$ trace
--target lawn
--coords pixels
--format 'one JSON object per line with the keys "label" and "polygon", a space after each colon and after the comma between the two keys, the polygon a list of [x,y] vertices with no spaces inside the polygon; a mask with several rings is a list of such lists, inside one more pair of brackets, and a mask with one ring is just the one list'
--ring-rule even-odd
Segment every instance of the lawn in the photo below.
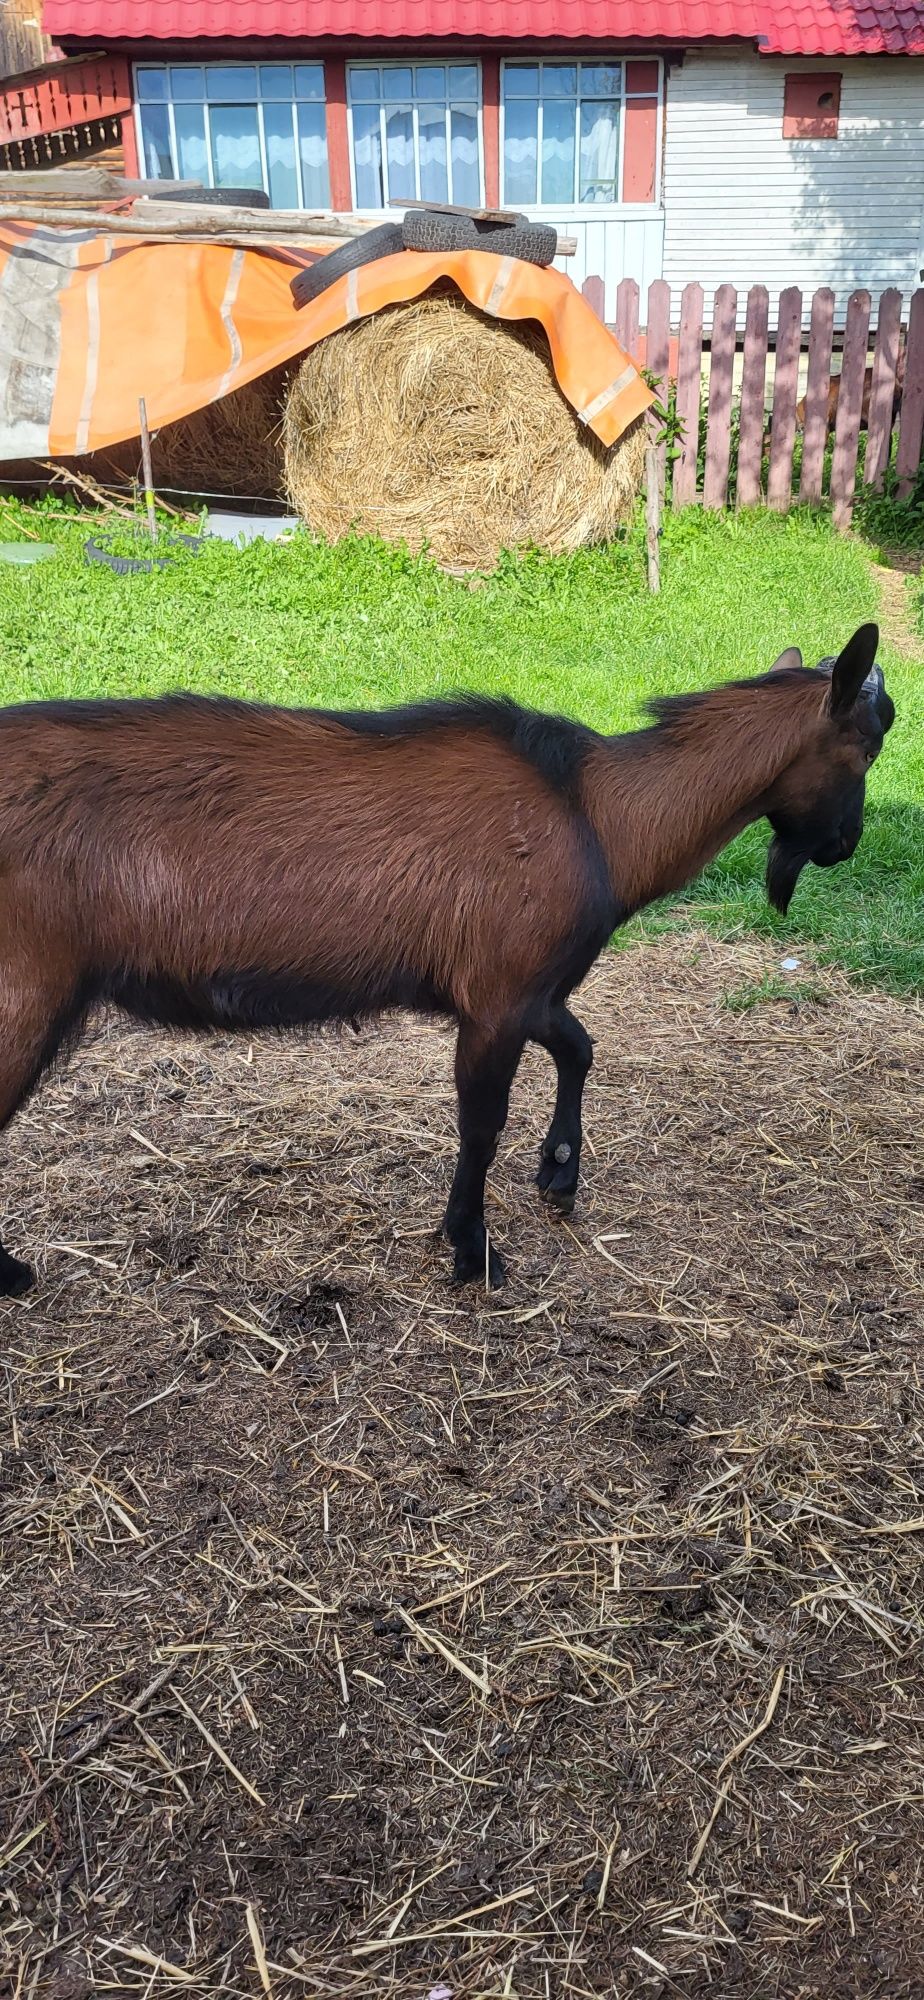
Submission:
{"label": "lawn", "polygon": [[[257,545],[241,551],[219,543],[156,574],[121,578],[82,559],[89,517],[25,514],[5,503],[3,537],[16,536],[19,523],[59,543],[58,559],[38,568],[0,567],[0,701],[78,694],[147,694],[181,686],[293,703],[381,704],[459,686],[508,693],[527,703],[577,716],[608,731],[635,725],[644,697],[765,670],[784,645],[799,644],[809,665],[836,648],[879,607],[876,577],[862,545],[837,537],[825,521],[808,515],[684,516],[665,525],[662,596],[654,600],[646,590],[641,540],[565,559],[512,559],[477,587],[443,575],[428,561],[359,540],[330,549],[300,535],[289,546]],[[694,916],[725,937],[756,930],[898,991],[924,992],[924,680],[920,666],[883,644],[881,656],[899,717],[869,786],[868,830],[850,868],[804,874],[787,920],[767,908],[761,884],[767,829],[752,828],[677,902],[631,926],[626,938]]]}

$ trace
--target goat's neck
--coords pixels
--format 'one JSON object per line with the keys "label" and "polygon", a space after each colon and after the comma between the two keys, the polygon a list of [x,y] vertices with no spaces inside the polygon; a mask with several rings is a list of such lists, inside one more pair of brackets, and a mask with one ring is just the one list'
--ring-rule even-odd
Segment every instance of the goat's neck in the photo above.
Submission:
{"label": "goat's neck", "polygon": [[584,788],[586,806],[605,855],[614,892],[630,912],[686,884],[742,830],[770,810],[775,783],[807,739],[811,719],[806,709],[793,727],[793,714],[774,713],[775,704],[762,689],[757,697],[742,688],[737,701],[717,699],[714,724],[706,707],[680,727],[659,727],[629,735],[603,739],[587,761]]}

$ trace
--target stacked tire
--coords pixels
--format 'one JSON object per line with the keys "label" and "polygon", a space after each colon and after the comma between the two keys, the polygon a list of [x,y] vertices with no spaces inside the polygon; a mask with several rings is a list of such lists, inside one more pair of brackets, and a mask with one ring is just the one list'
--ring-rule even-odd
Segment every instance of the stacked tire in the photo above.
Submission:
{"label": "stacked tire", "polygon": [[409,210],[401,223],[385,223],[318,259],[290,282],[295,308],[302,308],[350,271],[405,250],[441,254],[475,249],[500,256],[517,258],[540,267],[548,267],[557,253],[557,231],[549,225],[534,222],[517,212],[510,221],[500,222],[465,213],[448,213],[424,208]]}

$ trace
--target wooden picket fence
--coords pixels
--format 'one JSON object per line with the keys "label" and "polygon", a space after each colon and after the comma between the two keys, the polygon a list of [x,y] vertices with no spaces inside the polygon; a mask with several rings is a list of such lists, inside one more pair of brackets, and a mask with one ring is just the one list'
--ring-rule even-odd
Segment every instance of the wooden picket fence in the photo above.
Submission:
{"label": "wooden picket fence", "polygon": [[[836,344],[843,354],[827,496],[838,527],[849,526],[858,489],[879,490],[892,457],[893,428],[898,432],[894,463],[899,497],[910,490],[921,459],[924,433],[924,289],[914,292],[905,324],[900,291],[891,288],[880,295],[872,336],[872,296],[865,290],[851,294],[840,340],[835,338],[834,293],[826,287],[814,292],[810,310],[801,466],[796,487],[794,468],[804,316],[802,290],[793,286],[780,293],[776,329],[770,329],[768,287],[758,284],[749,289],[737,390],[738,292],[726,283],[715,290],[708,325],[705,321],[703,286],[689,283],[682,293],[679,325],[671,326],[671,290],[663,279],[650,284],[643,327],[638,284],[627,278],[618,287],[615,332],[622,346],[653,374],[663,403],[673,383],[680,435],[670,461],[663,438],[657,448],[661,494],[674,509],[697,503],[712,509],[762,504],[785,513],[792,504],[819,504],[823,498],[832,358]],[[603,317],[603,280],[590,276],[582,286],[589,303]],[[857,479],[867,371],[871,364],[866,451]],[[905,367],[900,409],[893,419],[896,373],[903,348]],[[704,461],[700,483],[700,434],[703,406],[706,420]],[[733,416],[738,424],[737,469],[732,478]],[[772,387],[768,402],[767,363],[772,348],[774,360]]]}

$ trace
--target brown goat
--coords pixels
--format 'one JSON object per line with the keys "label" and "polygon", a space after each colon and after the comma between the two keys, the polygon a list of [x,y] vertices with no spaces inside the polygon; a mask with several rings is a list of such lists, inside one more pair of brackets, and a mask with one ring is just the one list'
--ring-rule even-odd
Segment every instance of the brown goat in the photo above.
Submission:
{"label": "brown goat", "polygon": [[[831,375],[827,386],[825,428],[828,433],[835,428],[842,379],[840,373]],[[901,408],[905,369],[905,351],[903,346],[898,353],[892,401],[892,423]],[[860,431],[868,430],[873,378],[873,369],[871,365],[865,370],[861,404]],[[796,404],[796,422],[798,430],[804,429],[807,399],[804,395]]]}
{"label": "brown goat", "polygon": [[[835,429],[842,379],[840,373],[830,375],[826,390],[824,428],[826,436]],[[891,425],[901,410],[905,373],[905,350],[903,345],[898,352],[892,399]],[[868,431],[874,369],[870,366],[865,370],[861,403],[859,431]],[[795,413],[796,430],[804,432],[807,406],[807,396],[803,396],[796,402]],[[772,416],[766,423],[762,444],[764,455],[769,451],[772,440]]]}
{"label": "brown goat", "polygon": [[[775,831],[767,868],[769,897],[783,911],[806,861],[827,867],[852,853],[861,835],[865,777],[895,713],[875,663],[877,628],[863,626],[837,660],[807,671],[793,648],[764,677],[653,704],[657,726],[617,738],[477,696],[378,714],[283,710],[181,695],[146,701],[40,704],[0,711],[0,1124],[6,1124],[63,1044],[77,1037],[94,1005],[113,1004],[151,1023],[236,1030],[295,1027],[405,1007],[455,1018],[461,1147],[445,1220],[459,1280],[504,1274],[484,1226],[484,1190],[522,1049],[529,1038],[549,1050],[558,1071],[557,1105],[542,1151],[538,1185],[560,1211],[574,1206],[581,1141],[581,1095],[591,1060],[590,1038],[564,1004],[617,925],[646,903],[686,882],[749,822],[766,815]],[[29,1268],[0,1249],[0,1290],[16,1295],[30,1282]]]}

